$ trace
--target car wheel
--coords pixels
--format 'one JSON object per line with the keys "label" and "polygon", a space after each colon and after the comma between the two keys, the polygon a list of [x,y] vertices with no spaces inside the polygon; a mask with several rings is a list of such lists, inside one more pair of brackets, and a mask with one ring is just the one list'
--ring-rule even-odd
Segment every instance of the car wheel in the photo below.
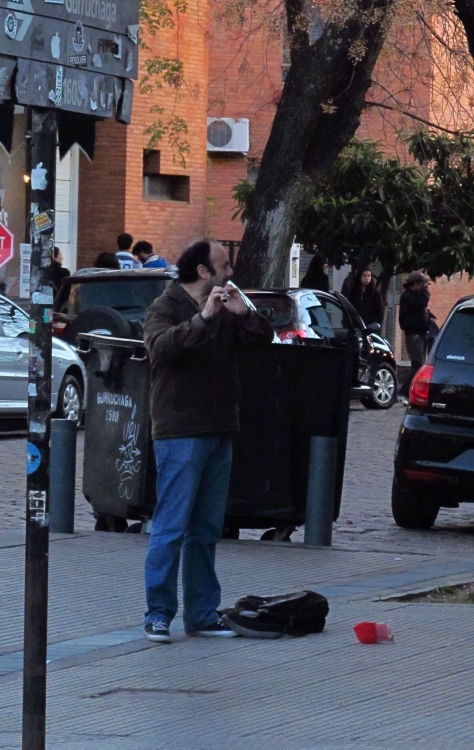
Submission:
{"label": "car wheel", "polygon": [[240,527],[230,524],[225,524],[223,530],[222,535],[222,539],[231,539],[238,540],[240,535]]}
{"label": "car wheel", "polygon": [[372,395],[360,400],[366,409],[390,409],[397,400],[397,390],[398,386],[396,373],[390,365],[386,364],[382,364],[377,367],[372,385],[373,391]]}
{"label": "car wheel", "polygon": [[76,379],[73,375],[68,374],[64,377],[59,390],[56,411],[56,418],[65,419],[73,421],[80,425],[82,419],[83,409],[83,396],[81,387]]}
{"label": "car wheel", "polygon": [[426,493],[419,493],[401,488],[396,479],[394,477],[392,488],[392,511],[393,517],[398,526],[403,528],[422,529],[429,529],[434,523],[437,517],[440,507],[439,503]]}
{"label": "car wheel", "polygon": [[140,534],[142,531],[142,526],[143,526],[142,522],[136,522],[131,524],[125,529],[125,533],[132,534]]}

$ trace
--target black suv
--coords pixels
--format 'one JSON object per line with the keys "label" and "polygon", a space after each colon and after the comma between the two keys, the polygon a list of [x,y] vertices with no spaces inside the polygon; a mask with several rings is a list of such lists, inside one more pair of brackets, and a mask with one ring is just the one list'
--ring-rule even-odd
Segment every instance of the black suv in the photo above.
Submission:
{"label": "black suv", "polygon": [[157,269],[120,270],[86,269],[64,279],[54,303],[53,326],[53,334],[75,346],[78,333],[92,333],[139,340],[143,338],[143,322],[146,310],[156,298],[162,294],[166,286],[174,277],[174,273]]}
{"label": "black suv", "polygon": [[342,294],[305,289],[285,289],[281,290],[250,290],[245,292],[260,313],[265,315],[284,344],[294,344],[315,345],[323,343],[335,347],[351,348],[355,355],[352,392],[352,398],[357,399],[368,409],[388,409],[395,403],[397,396],[396,361],[389,342],[379,335],[380,325],[376,323],[367,328],[350,302]]}
{"label": "black suv", "polygon": [[402,424],[396,448],[392,500],[393,517],[400,527],[428,529],[435,521],[440,507],[458,507],[460,502],[474,502],[474,296],[461,300],[455,305],[447,319],[425,365],[418,371],[410,387],[409,406]]}

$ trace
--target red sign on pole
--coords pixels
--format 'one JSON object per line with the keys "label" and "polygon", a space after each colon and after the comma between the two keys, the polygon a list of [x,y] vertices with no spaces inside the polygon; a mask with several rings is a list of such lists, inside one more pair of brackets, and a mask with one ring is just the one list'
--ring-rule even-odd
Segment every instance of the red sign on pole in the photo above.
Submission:
{"label": "red sign on pole", "polygon": [[0,268],[13,258],[14,252],[14,236],[5,225],[0,222]]}

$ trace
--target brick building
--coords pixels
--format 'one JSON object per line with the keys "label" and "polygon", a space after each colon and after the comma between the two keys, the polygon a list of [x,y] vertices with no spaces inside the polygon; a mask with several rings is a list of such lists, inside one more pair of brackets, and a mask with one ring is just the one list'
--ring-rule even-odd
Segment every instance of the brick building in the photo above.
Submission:
{"label": "brick building", "polygon": [[[207,38],[209,21],[207,4],[196,0],[189,0],[186,12],[175,17],[175,26],[162,28],[158,35],[144,38],[150,49],[141,51],[142,63],[154,54],[169,58],[178,58],[183,62],[184,80],[180,88],[167,87],[143,95],[136,84],[131,125],[126,127],[111,121],[99,122],[96,129],[96,153],[92,162],[80,155],[79,188],[78,265],[91,266],[99,251],[116,249],[115,240],[118,234],[125,231],[133,235],[135,240],[145,239],[151,242],[160,254],[173,262],[185,245],[206,232],[206,133],[208,54]],[[166,133],[153,151],[146,151],[150,136],[143,132],[160,119],[166,124],[172,118],[181,118],[186,124],[188,132],[178,134],[190,143],[185,166],[180,165],[177,152]],[[163,114],[150,111],[152,106],[162,107]]]}
{"label": "brick building", "polygon": [[[75,147],[58,168],[56,243],[62,248],[66,265],[72,269],[92,265],[99,251],[115,249],[115,238],[125,230],[138,239],[147,239],[172,263],[187,243],[205,233],[223,240],[240,241],[244,225],[231,217],[236,208],[231,191],[240,179],[254,175],[270,131],[285,71],[285,60],[280,32],[263,23],[256,3],[245,11],[238,24],[230,24],[222,14],[224,4],[214,0],[188,0],[186,12],[179,13],[175,6],[174,26],[161,28],[158,34],[145,39],[151,50],[141,52],[142,63],[153,54],[183,61],[183,78],[179,87],[167,86],[144,95],[135,87],[132,123],[125,127],[114,120],[97,122],[95,158],[92,163]],[[429,57],[421,55],[412,70],[395,63],[390,67],[382,56],[375,77],[381,84],[368,92],[374,102],[379,102],[404,79],[401,103],[427,120],[440,105]],[[26,206],[22,186],[23,167],[15,163],[24,159],[24,116],[18,107],[18,148],[9,160],[0,153],[0,182],[13,186],[5,194],[5,203],[18,243],[23,242]],[[401,142],[394,133],[412,124],[406,116],[371,106],[363,112],[359,135],[383,142],[389,152],[399,151]],[[181,164],[168,132],[150,153],[146,150],[150,136],[144,131],[160,118],[165,124],[180,117],[187,124],[187,135],[178,129],[177,136],[190,144],[185,167]],[[441,279],[433,286],[432,308],[441,323],[454,300],[474,288],[465,278]],[[222,122],[248,129],[248,147],[230,150],[225,145],[209,146],[208,118],[220,118]],[[11,294],[18,294],[19,262],[15,259],[1,271]],[[419,49],[416,27],[406,29],[406,45]],[[311,32],[315,39],[320,30],[317,14]],[[161,107],[162,114],[150,112],[151,106]]]}
{"label": "brick building", "polygon": [[249,149],[247,154],[215,150],[208,150],[207,208],[207,228],[210,235],[226,240],[240,240],[243,233],[243,226],[239,219],[231,221],[237,207],[232,196],[232,189],[241,179],[252,178],[256,170],[256,165],[261,157],[270,132],[282,83],[282,42],[280,36],[269,35],[267,29],[259,26],[259,18],[247,10],[240,26],[234,25],[229,28],[219,18],[219,3],[213,3],[209,39],[209,117],[248,121]]}
{"label": "brick building", "polygon": [[[207,234],[225,240],[239,241],[243,233],[243,224],[231,218],[236,208],[231,191],[239,180],[251,176],[254,162],[261,157],[272,123],[276,106],[275,100],[282,86],[282,55],[280,38],[269,39],[264,30],[254,31],[250,17],[236,35],[235,29],[225,29],[214,16],[211,24],[208,4],[192,0],[173,28],[163,28],[156,37],[145,40],[153,52],[171,58],[179,56],[183,63],[184,81],[180,89],[165,87],[145,96],[135,89],[132,122],[127,128],[113,121],[98,122],[96,129],[96,148],[93,163],[81,154],[79,171],[78,228],[78,266],[90,266],[100,251],[115,249],[115,237],[125,230],[137,239],[148,239],[157,251],[172,262],[192,239]],[[149,136],[144,132],[159,116],[164,123],[176,115],[184,119],[188,131],[185,136],[190,148],[185,167],[179,164],[176,147],[170,144],[166,133],[151,153],[146,152]],[[207,144],[207,117],[218,118],[223,127],[240,127],[247,132],[248,148],[233,151],[223,140],[223,147]],[[159,115],[150,112],[151,105],[162,107],[164,112]],[[153,53],[142,52],[142,61]]]}

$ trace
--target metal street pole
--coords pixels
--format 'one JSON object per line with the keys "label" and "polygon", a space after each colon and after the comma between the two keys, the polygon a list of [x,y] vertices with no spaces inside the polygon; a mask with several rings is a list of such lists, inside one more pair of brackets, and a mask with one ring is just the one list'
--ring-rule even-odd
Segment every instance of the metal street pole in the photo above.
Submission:
{"label": "metal street pole", "polygon": [[51,411],[52,325],[53,288],[52,283],[52,264],[54,240],[55,178],[57,122],[55,110],[31,108],[31,205],[30,214],[31,236],[30,314],[28,398],[28,449],[26,523],[24,652],[22,750],[45,750],[46,704],[47,610],[48,606],[49,494]]}

